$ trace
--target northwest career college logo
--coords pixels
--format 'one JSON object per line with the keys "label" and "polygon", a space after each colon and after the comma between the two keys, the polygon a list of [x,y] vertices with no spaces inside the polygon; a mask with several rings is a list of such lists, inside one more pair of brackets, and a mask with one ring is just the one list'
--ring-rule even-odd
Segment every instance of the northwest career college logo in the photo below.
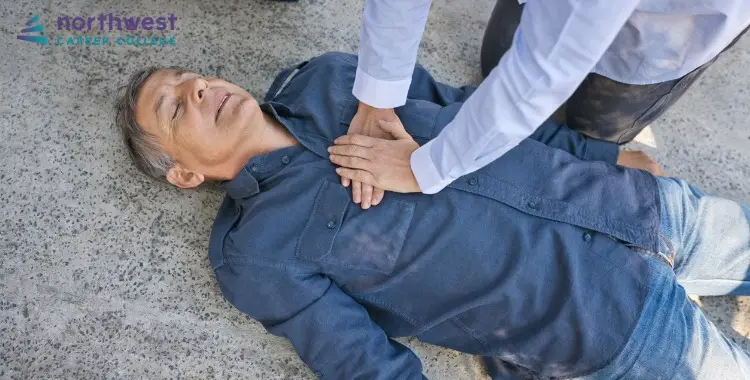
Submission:
{"label": "northwest career college logo", "polygon": [[[31,25],[39,21],[40,15],[35,15],[29,19],[26,23],[26,27],[21,30],[21,34],[17,35],[17,39],[18,39],[35,43],[42,45],[46,45],[48,42],[48,37],[42,35],[44,27],[41,23],[36,25]],[[41,35],[25,35],[22,33],[38,33]]]}

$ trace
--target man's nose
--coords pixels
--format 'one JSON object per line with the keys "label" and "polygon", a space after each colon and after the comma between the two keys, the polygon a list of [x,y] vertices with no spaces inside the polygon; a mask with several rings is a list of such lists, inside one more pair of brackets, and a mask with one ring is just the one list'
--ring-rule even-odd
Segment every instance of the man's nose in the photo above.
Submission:
{"label": "man's nose", "polygon": [[197,78],[185,82],[179,87],[183,88],[183,94],[189,98],[191,102],[199,106],[208,94],[207,88],[207,83],[199,78]]}
{"label": "man's nose", "polygon": [[199,103],[203,100],[206,93],[206,87],[203,81],[199,80],[195,80],[195,91],[196,101]]}

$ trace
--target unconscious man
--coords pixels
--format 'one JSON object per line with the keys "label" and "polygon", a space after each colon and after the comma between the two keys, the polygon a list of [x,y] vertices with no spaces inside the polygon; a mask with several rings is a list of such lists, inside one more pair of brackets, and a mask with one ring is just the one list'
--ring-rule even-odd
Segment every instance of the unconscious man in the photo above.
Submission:
{"label": "unconscious man", "polygon": [[[327,151],[337,137],[344,135],[359,103],[351,94],[357,56],[329,53],[279,73],[261,105],[247,91],[228,82],[177,69],[147,69],[134,74],[117,103],[116,117],[135,165],[150,176],[187,189],[208,181],[220,181],[227,194],[218,212],[210,238],[209,257],[222,292],[232,304],[261,323],[271,333],[288,338],[303,361],[324,379],[423,379],[421,362],[409,349],[390,338],[416,335],[421,341],[505,362],[533,377],[597,379],[750,379],[750,356],[724,337],[686,295],[750,294],[750,210],[740,203],[704,194],[680,180],[656,176],[644,170],[618,166],[618,147],[549,122],[504,156],[434,195],[388,193],[379,205],[366,211],[352,203],[350,190],[342,186]],[[431,140],[448,123],[475,87],[456,88],[436,82],[423,67],[416,67],[406,105],[396,110],[408,133],[419,145]],[[633,159],[633,153],[624,153],[619,159]]]}

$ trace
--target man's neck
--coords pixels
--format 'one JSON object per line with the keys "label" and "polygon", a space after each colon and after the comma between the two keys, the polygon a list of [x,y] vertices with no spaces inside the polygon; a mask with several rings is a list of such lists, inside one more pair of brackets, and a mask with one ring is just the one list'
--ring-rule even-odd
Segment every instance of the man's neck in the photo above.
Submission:
{"label": "man's neck", "polygon": [[298,145],[298,140],[287,130],[288,129],[272,116],[264,112],[263,113],[264,127],[260,142],[257,146],[259,150],[253,156],[261,154],[265,154],[273,151],[287,147]]}
{"label": "man's neck", "polygon": [[262,114],[262,125],[258,128],[259,132],[257,135],[249,139],[246,146],[243,150],[246,153],[237,156],[237,161],[234,163],[233,168],[228,175],[222,176],[228,179],[233,178],[244,166],[252,157],[262,155],[283,148],[298,145],[296,138],[278,121],[272,116],[264,112]]}

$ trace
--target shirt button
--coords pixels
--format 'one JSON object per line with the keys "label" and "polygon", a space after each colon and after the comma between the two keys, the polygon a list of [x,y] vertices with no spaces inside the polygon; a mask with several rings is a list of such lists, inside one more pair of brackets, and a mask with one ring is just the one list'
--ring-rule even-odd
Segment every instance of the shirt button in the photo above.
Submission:
{"label": "shirt button", "polygon": [[537,204],[536,203],[532,201],[533,202],[528,202],[528,207],[532,209],[536,209],[537,208]]}
{"label": "shirt button", "polygon": [[257,172],[258,170],[258,166],[255,164],[251,165],[251,168],[250,168],[252,172]]}
{"label": "shirt button", "polygon": [[322,378],[322,373],[320,372],[315,372],[315,374],[318,378]]}
{"label": "shirt button", "polygon": [[281,162],[284,164],[288,164],[290,161],[290,157],[286,155],[282,157]]}
{"label": "shirt button", "polygon": [[586,241],[592,240],[591,239],[592,237],[590,233],[588,232],[587,232],[583,234],[583,240]]}
{"label": "shirt button", "polygon": [[331,229],[335,229],[337,225],[336,222],[332,221],[329,221],[327,224],[327,228]]}
{"label": "shirt button", "polygon": [[474,186],[477,185],[478,181],[474,178],[473,178],[471,179],[470,179],[468,183],[469,183],[470,186]]}

